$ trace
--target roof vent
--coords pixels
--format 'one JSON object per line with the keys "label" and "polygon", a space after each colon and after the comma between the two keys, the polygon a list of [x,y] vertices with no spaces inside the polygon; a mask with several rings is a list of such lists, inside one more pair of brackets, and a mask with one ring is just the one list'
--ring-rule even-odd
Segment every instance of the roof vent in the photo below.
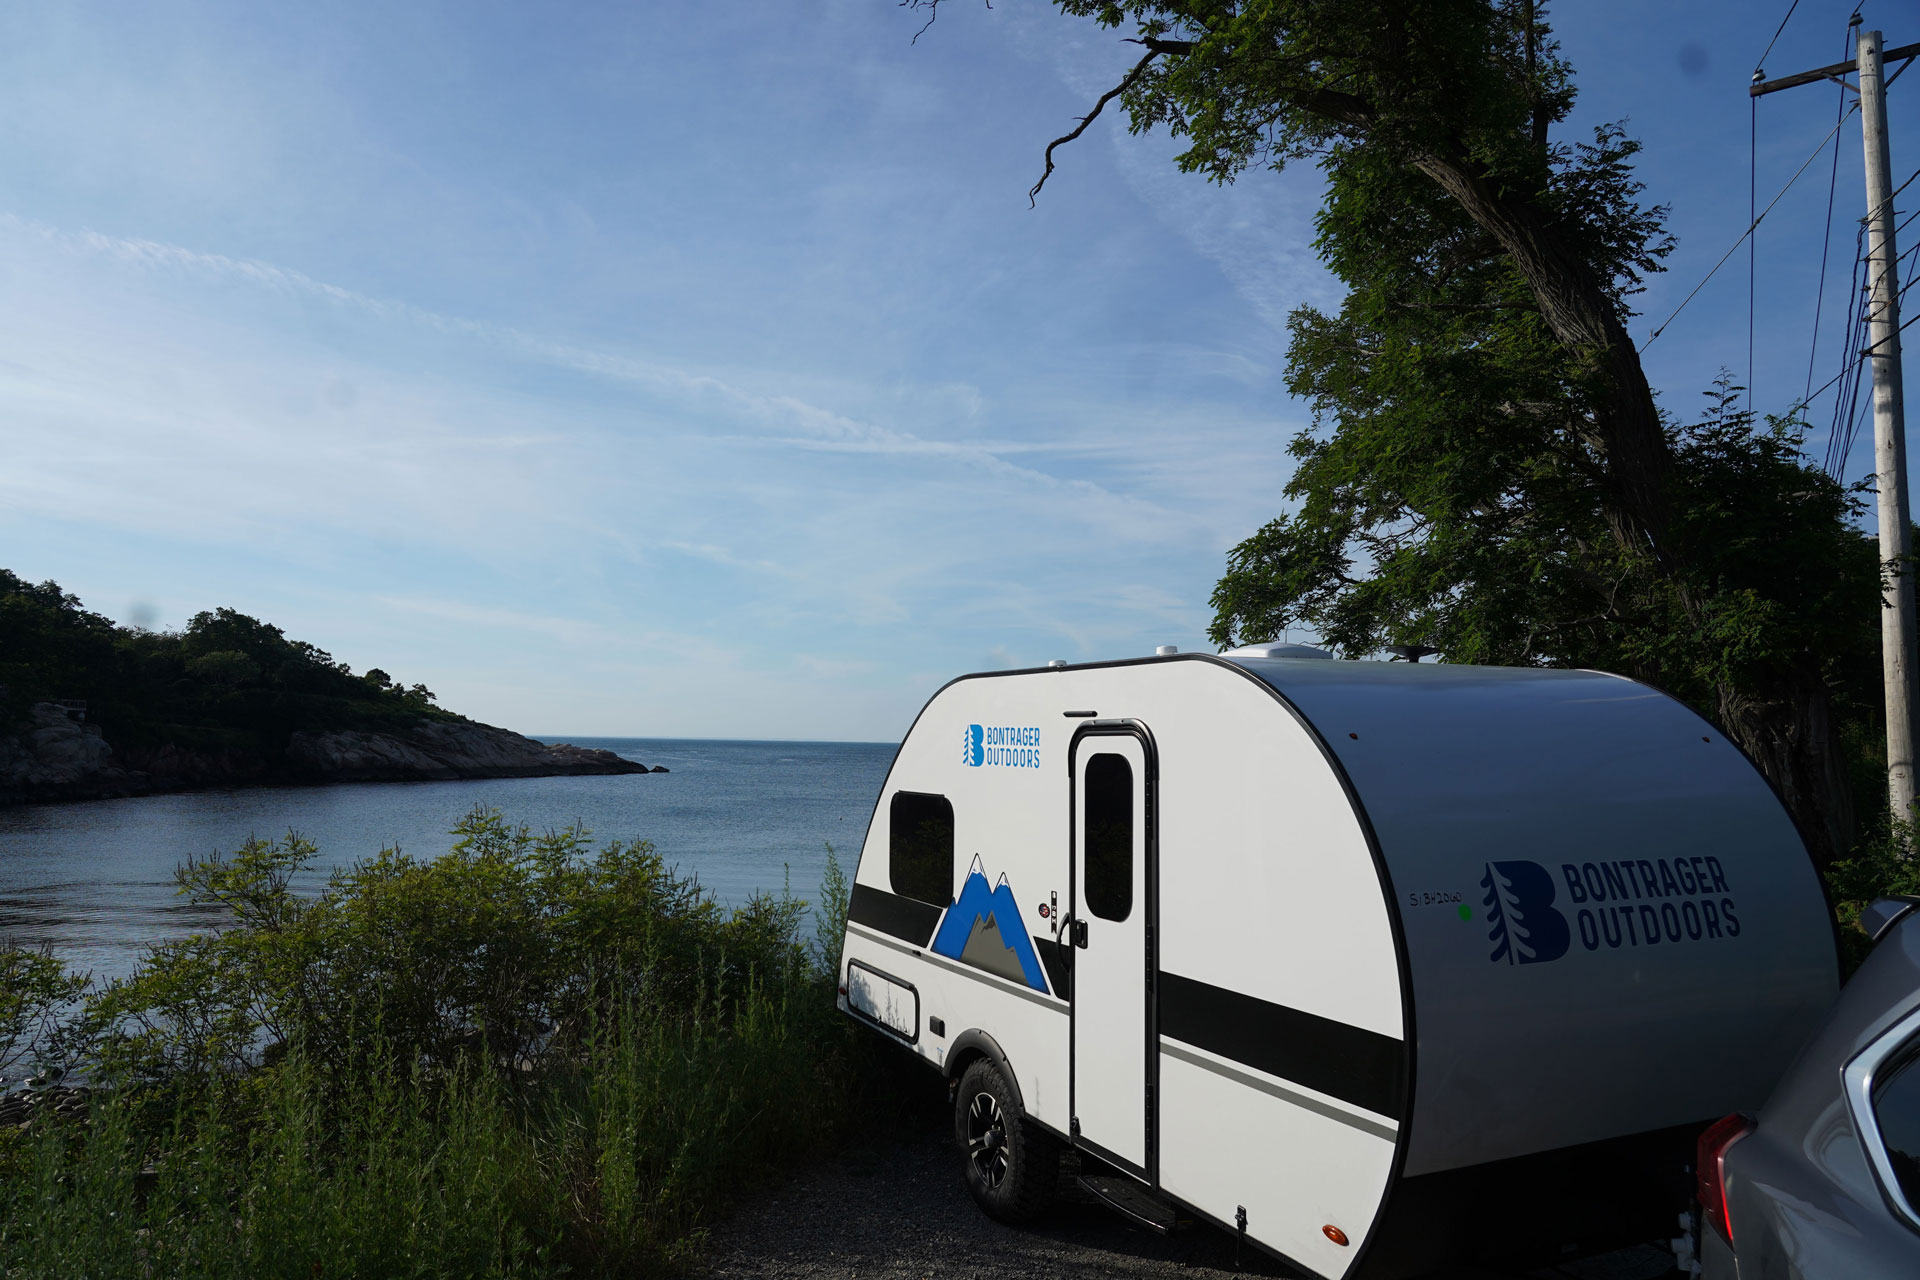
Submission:
{"label": "roof vent", "polygon": [[1274,642],[1241,646],[1227,651],[1221,656],[1232,657],[1313,659],[1332,659],[1333,655],[1326,650],[1301,644]]}
{"label": "roof vent", "polygon": [[1067,667],[1067,661],[1060,659],[1054,659],[1048,661],[1047,666],[1051,669],[1057,669]]}
{"label": "roof vent", "polygon": [[1177,646],[1171,645],[1161,645],[1156,647],[1155,652],[1155,656],[1169,656],[1177,654],[1178,650]]}

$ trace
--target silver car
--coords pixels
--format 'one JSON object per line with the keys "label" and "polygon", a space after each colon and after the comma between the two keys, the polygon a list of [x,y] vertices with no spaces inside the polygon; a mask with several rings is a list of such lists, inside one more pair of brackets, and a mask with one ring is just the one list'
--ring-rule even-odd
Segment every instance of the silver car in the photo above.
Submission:
{"label": "silver car", "polygon": [[1828,1021],[1803,1050],[1757,1115],[1730,1115],[1701,1135],[1696,1169],[1701,1212],[1700,1273],[1705,1280],[1847,1280],[1874,1277],[1920,1277],[1920,897],[1876,900],[1863,914],[1861,925],[1877,945],[1842,991]]}

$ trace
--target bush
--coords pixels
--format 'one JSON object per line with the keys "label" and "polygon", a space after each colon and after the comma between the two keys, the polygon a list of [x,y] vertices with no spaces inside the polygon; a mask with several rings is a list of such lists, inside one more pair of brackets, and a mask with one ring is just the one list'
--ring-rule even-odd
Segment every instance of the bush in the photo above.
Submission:
{"label": "bush", "polygon": [[452,852],[424,862],[390,851],[335,874],[317,895],[294,892],[316,850],[300,838],[250,842],[231,856],[187,863],[178,874],[184,895],[227,912],[225,928],[157,947],[133,976],[96,993],[72,1025],[94,1084],[78,1114],[0,1131],[0,1278],[99,1275],[474,1277],[637,1274],[685,1261],[717,1206],[770,1171],[845,1138],[897,1068],[832,1006],[846,880],[831,857],[815,949],[798,941],[806,906],[783,892],[726,911],[642,843],[592,847],[582,830],[534,835],[483,809],[462,820]]}
{"label": "bush", "polygon": [[1911,824],[1894,823],[1892,829],[1875,834],[1857,844],[1849,858],[1835,862],[1827,871],[1826,882],[1840,930],[1843,970],[1849,976],[1871,950],[1871,943],[1857,928],[1861,911],[1873,900],[1882,896],[1920,894],[1920,858],[1913,853],[1916,834]]}
{"label": "bush", "polygon": [[85,977],[68,974],[47,947],[32,949],[0,946],[0,1083],[18,1066],[30,1069],[48,1066],[62,1055],[63,1027],[59,1015],[82,998],[87,986]]}
{"label": "bush", "polygon": [[323,1070],[356,1070],[355,1050],[377,1041],[403,1060],[447,1068],[478,1050],[508,1069],[538,1069],[549,1055],[575,1053],[588,1018],[624,1003],[682,1011],[758,984],[787,984],[818,976],[795,935],[806,904],[789,896],[762,895],[729,913],[643,842],[593,848],[579,829],[537,834],[478,809],[457,824],[452,851],[424,862],[392,849],[336,872],[318,896],[303,896],[293,888],[318,852],[297,834],[278,841],[251,840],[231,856],[189,861],[176,872],[181,893],[196,905],[226,912],[225,927],[158,946],[132,977],[109,985],[90,1007],[99,1063],[117,1079],[156,1083],[184,1074],[239,1070],[297,1047]]}

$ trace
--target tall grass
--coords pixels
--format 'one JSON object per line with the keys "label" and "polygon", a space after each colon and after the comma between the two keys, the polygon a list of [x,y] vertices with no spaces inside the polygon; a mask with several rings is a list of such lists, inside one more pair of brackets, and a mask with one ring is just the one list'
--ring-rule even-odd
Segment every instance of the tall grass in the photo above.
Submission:
{"label": "tall grass", "polygon": [[[407,1277],[626,1276],[671,1271],[689,1260],[718,1208],[777,1169],[846,1140],[871,1093],[888,1091],[891,1068],[833,1010],[834,968],[796,937],[804,913],[788,898],[721,913],[683,879],[648,863],[644,895],[627,876],[619,904],[588,891],[531,926],[525,912],[596,857],[540,858],[538,842],[481,813],[468,821],[503,858],[480,858],[492,923],[476,927],[469,898],[456,952],[406,897],[415,933],[396,932],[364,865],[317,899],[246,908],[220,938],[158,950],[140,974],[95,996],[83,1018],[96,1086],[82,1114],[62,1119],[41,1107],[29,1126],[0,1128],[0,1276],[13,1280],[89,1277]],[[381,970],[416,964],[406,991],[327,991],[321,983],[364,979],[370,946]],[[464,858],[485,852],[471,838],[432,874],[458,882]],[[300,1001],[339,1025],[303,1029]],[[552,953],[588,967],[580,974],[530,958]],[[563,940],[585,931],[599,942],[570,952]],[[516,866],[529,873],[524,898],[511,888]],[[481,1009],[512,1024],[499,1031],[480,1020]],[[829,922],[845,905],[829,898],[819,914]],[[310,912],[329,928],[302,934]],[[354,918],[374,931],[329,929]]]}

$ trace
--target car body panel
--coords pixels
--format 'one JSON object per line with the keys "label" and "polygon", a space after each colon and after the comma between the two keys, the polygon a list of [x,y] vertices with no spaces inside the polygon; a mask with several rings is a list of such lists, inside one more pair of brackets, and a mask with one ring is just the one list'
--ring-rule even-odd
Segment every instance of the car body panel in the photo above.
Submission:
{"label": "car body panel", "polygon": [[1920,1275],[1920,1234],[1892,1208],[1874,1171],[1844,1093],[1843,1074],[1848,1063],[1881,1040],[1920,1004],[1920,913],[1896,923],[1842,991],[1827,1022],[1807,1044],[1757,1115],[1755,1131],[1726,1149],[1723,1164],[1734,1247],[1709,1232],[1701,1247],[1702,1280],[1822,1280]]}

